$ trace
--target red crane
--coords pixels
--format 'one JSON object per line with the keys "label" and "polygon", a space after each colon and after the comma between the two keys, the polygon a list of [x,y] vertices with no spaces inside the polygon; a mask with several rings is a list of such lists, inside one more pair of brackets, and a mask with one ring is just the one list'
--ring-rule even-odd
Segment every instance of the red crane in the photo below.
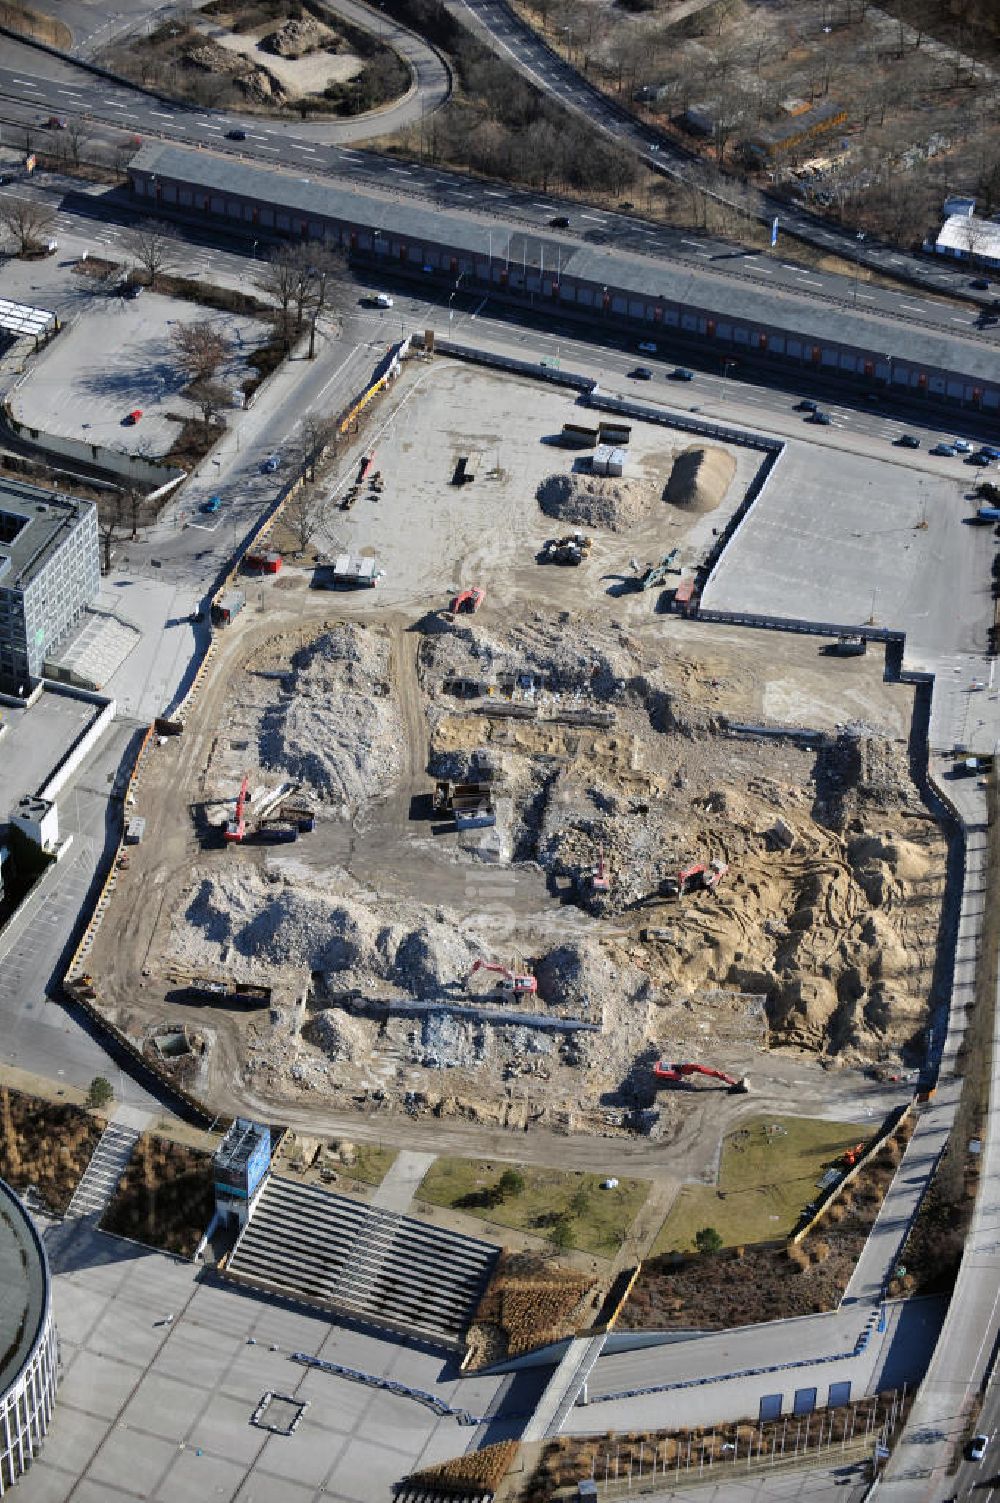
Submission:
{"label": "red crane", "polygon": [[667,1084],[683,1084],[691,1075],[703,1075],[720,1081],[728,1086],[731,1094],[747,1094],[750,1089],[748,1077],[734,1077],[714,1068],[690,1062],[678,1063],[661,1060],[654,1067],[654,1075],[657,1081]]}
{"label": "red crane", "polygon": [[529,973],[516,974],[511,968],[501,964],[487,962],[480,958],[475,961],[469,974],[471,976],[481,969],[491,972],[499,973],[503,979],[497,984],[501,989],[519,995],[537,993],[538,985],[536,977]]}
{"label": "red crane", "polygon": [[224,831],[224,838],[226,842],[242,842],[246,836],[245,806],[248,798],[249,774],[244,774],[236,802],[234,818],[227,822]]}

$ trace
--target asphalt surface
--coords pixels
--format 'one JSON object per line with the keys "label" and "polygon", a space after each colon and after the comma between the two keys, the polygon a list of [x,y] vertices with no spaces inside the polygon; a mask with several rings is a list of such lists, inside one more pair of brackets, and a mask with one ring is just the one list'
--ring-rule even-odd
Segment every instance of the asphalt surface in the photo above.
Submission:
{"label": "asphalt surface", "polygon": [[[337,124],[272,120],[265,124],[234,113],[193,110],[96,77],[80,67],[19,43],[6,42],[0,76],[0,115],[8,143],[28,128],[33,148],[51,139],[43,123],[53,114],[84,116],[89,135],[111,149],[130,151],[140,137],[214,149],[263,166],[299,169],[400,198],[416,198],[438,208],[484,216],[501,226],[526,225],[545,231],[546,241],[614,247],[786,291],[805,302],[820,298],[867,312],[888,314],[902,325],[923,324],[1000,345],[1000,325],[985,310],[993,295],[971,293],[968,273],[887,251],[881,270],[894,274],[919,270],[934,288],[970,302],[943,301],[922,291],[871,285],[851,276],[827,272],[788,261],[780,241],[774,251],[750,252],[719,238],[652,223],[633,214],[562,201],[553,194],[535,193],[336,143]],[[845,254],[845,247],[831,230],[823,248]],[[553,232],[551,219],[568,217],[570,230]],[[246,130],[247,140],[228,142],[228,130]],[[854,261],[857,245],[852,237],[846,253]]]}

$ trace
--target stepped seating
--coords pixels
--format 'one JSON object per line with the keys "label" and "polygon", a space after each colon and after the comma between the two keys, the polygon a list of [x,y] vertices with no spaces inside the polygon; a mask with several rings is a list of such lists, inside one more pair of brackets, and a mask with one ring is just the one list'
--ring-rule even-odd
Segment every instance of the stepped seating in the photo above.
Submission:
{"label": "stepped seating", "polygon": [[66,1217],[102,1214],[113,1198],[122,1174],[128,1163],[140,1134],[137,1130],[110,1121],[105,1129],[67,1208]]}
{"label": "stepped seating", "polygon": [[350,1315],[360,1320],[418,1336],[449,1347],[459,1347],[499,1253],[494,1246],[312,1186],[272,1175],[224,1270],[229,1278]]}

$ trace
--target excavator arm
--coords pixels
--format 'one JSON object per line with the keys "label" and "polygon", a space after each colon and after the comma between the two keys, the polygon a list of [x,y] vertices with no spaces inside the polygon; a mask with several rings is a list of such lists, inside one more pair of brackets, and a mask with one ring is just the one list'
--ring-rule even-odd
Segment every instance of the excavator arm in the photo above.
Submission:
{"label": "excavator arm", "polygon": [[718,1069],[693,1062],[672,1062],[661,1060],[654,1067],[654,1076],[661,1082],[679,1084],[692,1075],[701,1075],[718,1080],[728,1086],[731,1092],[743,1094],[749,1092],[749,1083],[746,1077],[734,1077]]}

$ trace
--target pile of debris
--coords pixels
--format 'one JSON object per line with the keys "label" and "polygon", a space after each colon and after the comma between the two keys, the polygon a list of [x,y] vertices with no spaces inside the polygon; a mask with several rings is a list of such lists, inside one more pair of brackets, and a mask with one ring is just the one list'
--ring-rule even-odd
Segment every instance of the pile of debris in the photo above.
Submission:
{"label": "pile of debris", "polygon": [[676,458],[663,495],[665,502],[690,512],[703,513],[716,509],[725,497],[736,470],[736,460],[732,454],[722,448],[697,446],[685,450]]}
{"label": "pile of debris", "polygon": [[398,776],[405,758],[405,734],[391,686],[390,641],[377,629],[344,622],[295,653],[277,696],[271,694],[261,719],[259,735],[259,765],[306,785],[317,798],[348,813],[387,788]]}
{"label": "pile of debris", "polygon": [[589,527],[599,527],[617,533],[628,532],[647,520],[656,502],[656,486],[640,478],[620,478],[596,476],[584,473],[555,474],[542,481],[535,494],[542,512],[563,522]]}

